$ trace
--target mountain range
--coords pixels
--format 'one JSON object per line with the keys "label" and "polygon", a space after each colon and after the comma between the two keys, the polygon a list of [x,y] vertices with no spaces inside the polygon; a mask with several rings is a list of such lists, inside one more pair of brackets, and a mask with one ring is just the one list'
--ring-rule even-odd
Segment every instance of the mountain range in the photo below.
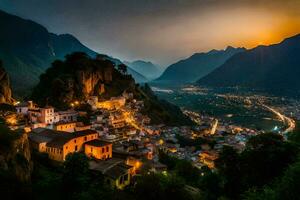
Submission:
{"label": "mountain range", "polygon": [[[98,53],[83,45],[80,41],[70,34],[65,34],[59,35],[48,32],[48,31],[45,27],[30,20],[26,20],[14,15],[9,14],[0,10],[0,27],[2,27],[0,33],[0,57],[7,72],[11,78],[12,86],[16,94],[22,94],[26,91],[27,92],[37,84],[39,79],[40,74],[44,72],[51,64],[55,59],[63,59],[65,55],[69,54],[76,51],[85,53],[94,58]],[[140,74],[129,68],[127,72],[133,75],[137,82],[145,82],[147,79]]]}
{"label": "mountain range", "polygon": [[[268,46],[261,46],[248,50],[244,48],[234,48],[229,46],[224,50],[214,50],[204,53],[197,53],[186,59],[180,61],[169,66],[154,82],[161,83],[168,82],[174,84],[191,83],[196,81],[198,85],[217,87],[233,87],[235,86],[266,90],[276,94],[293,95],[300,95],[299,89],[300,85],[298,78],[300,74],[300,34],[286,39],[280,43]],[[60,59],[64,59],[65,55],[75,52],[83,52],[91,57],[95,57],[99,54],[83,45],[80,41],[70,34],[65,34],[59,35],[51,33],[44,27],[30,20],[26,20],[16,16],[0,11],[0,27],[3,27],[0,32],[0,58],[6,71],[10,77],[12,89],[17,96],[21,96],[30,91],[38,82],[39,76],[49,68],[54,60]],[[136,61],[131,63],[125,62],[128,66],[127,73],[132,75],[136,82],[141,83],[147,82],[160,74],[159,67],[150,62],[140,61]],[[120,60],[106,55],[101,55],[105,58],[112,61],[117,65],[122,63]]]}
{"label": "mountain range", "polygon": [[180,61],[169,66],[159,78],[155,80],[155,82],[168,83],[180,83],[178,84],[186,83],[196,82],[199,78],[203,77],[208,74],[221,65],[229,58],[235,54],[246,50],[243,48],[234,48],[229,46],[224,50],[212,50],[208,52],[204,53],[196,53],[190,57],[186,59]]}
{"label": "mountain range", "polygon": [[242,87],[265,90],[274,94],[299,96],[300,84],[299,78],[300,74],[300,34],[284,40],[278,44],[267,46],[260,46],[234,55],[218,68],[206,76],[196,82],[201,85],[216,87],[233,87],[237,86]]}
{"label": "mountain range", "polygon": [[148,61],[136,60],[137,61],[130,62],[124,61],[124,65],[125,64],[136,71],[137,72],[141,74],[147,78],[148,80],[152,80],[160,76],[162,72],[162,69],[158,66],[154,64],[153,63]]}

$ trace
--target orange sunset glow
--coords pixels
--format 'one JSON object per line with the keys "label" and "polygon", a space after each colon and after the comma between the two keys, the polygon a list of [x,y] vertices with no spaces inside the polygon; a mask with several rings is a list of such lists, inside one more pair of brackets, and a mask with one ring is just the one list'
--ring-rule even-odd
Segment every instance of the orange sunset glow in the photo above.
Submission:
{"label": "orange sunset glow", "polygon": [[[300,33],[300,0],[294,0],[183,0],[172,0],[142,1],[130,0],[125,2],[116,0],[106,1],[104,8],[101,0],[89,0],[89,6],[78,6],[78,1],[65,1],[64,6],[57,1],[50,2],[34,1],[13,1],[4,0],[0,5],[4,8],[23,17],[34,20],[47,26],[52,33],[71,33],[94,50],[126,60],[142,59],[150,60],[165,67],[174,62],[187,57],[196,52],[204,52],[214,49],[223,49],[229,46],[252,48],[258,45],[267,45],[280,42],[287,37]],[[57,14],[53,14],[50,10],[55,10]]]}

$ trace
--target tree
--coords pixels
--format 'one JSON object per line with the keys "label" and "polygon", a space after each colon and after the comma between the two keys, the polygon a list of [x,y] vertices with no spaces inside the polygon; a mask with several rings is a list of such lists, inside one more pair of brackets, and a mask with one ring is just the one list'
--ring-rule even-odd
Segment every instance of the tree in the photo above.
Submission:
{"label": "tree", "polygon": [[164,197],[164,192],[162,186],[162,177],[158,175],[152,174],[147,174],[143,176],[137,181],[137,183],[135,188],[135,192],[138,198],[138,199],[151,200],[156,200],[163,199]]}
{"label": "tree", "polygon": [[240,170],[240,160],[238,152],[236,150],[229,146],[224,146],[220,154],[218,159],[216,161],[216,167],[223,178],[224,180],[224,193],[228,196],[234,198],[236,198],[238,194],[239,194],[241,189],[240,182],[240,175],[241,177]]}
{"label": "tree", "polygon": [[137,182],[136,186],[133,192],[136,194],[137,199],[152,200],[159,200],[168,199],[179,200],[184,199],[188,200],[191,199],[191,195],[184,189],[184,183],[181,179],[174,175],[170,174],[166,175],[158,174],[150,173],[152,174],[147,174],[142,176]]}
{"label": "tree", "polygon": [[298,161],[290,166],[284,173],[283,175],[271,184],[267,186],[266,186],[261,190],[251,190],[245,193],[244,198],[246,200],[274,200],[289,199],[294,200],[299,199],[299,190],[298,192],[300,185],[300,161]]}
{"label": "tree", "polygon": [[228,197],[235,199],[239,198],[241,194],[251,189],[254,190],[260,190],[266,185],[271,183],[283,174],[290,164],[295,163],[299,149],[295,144],[284,140],[282,136],[274,133],[266,133],[250,138],[246,145],[245,150],[240,153],[230,147],[224,147],[223,151],[220,154],[219,158],[216,162],[216,166],[221,176],[224,180],[224,194]]}
{"label": "tree", "polygon": [[223,191],[222,190],[222,180],[218,173],[213,172],[209,169],[205,169],[207,170],[203,170],[202,175],[203,175],[200,180],[199,183],[199,187],[202,192],[201,191],[201,195],[202,199],[208,200],[212,200],[219,199]]}
{"label": "tree", "polygon": [[88,175],[89,170],[89,166],[87,157],[83,154],[79,153],[70,153],[72,154],[68,154],[64,163],[63,178],[63,185],[65,188],[67,194],[79,193],[79,192],[84,190],[88,186],[89,180],[89,173]]}
{"label": "tree", "polygon": [[277,134],[271,133],[266,133],[250,138],[246,145],[246,149],[241,153],[240,158],[240,165],[242,176],[242,184],[245,188],[256,187],[260,187],[268,183],[281,175],[288,166],[296,161],[297,156],[298,152],[298,147],[290,142],[284,140],[282,136]]}
{"label": "tree", "polygon": [[127,66],[124,64],[119,64],[118,67],[118,69],[121,73],[126,74],[127,72]]}
{"label": "tree", "polygon": [[201,171],[193,166],[191,163],[191,162],[184,160],[180,160],[177,164],[175,168],[175,172],[178,176],[183,178],[186,182],[186,183],[194,186],[197,185],[198,182],[201,174]]}
{"label": "tree", "polygon": [[284,175],[276,186],[275,189],[275,193],[279,200],[280,199],[299,199],[300,178],[300,161],[297,162],[289,167],[288,170],[285,171]]}
{"label": "tree", "polygon": [[171,170],[175,169],[176,164],[178,163],[179,159],[178,159],[174,157],[170,156],[163,151],[161,150],[159,150],[159,161],[164,164],[167,165],[168,169]]}

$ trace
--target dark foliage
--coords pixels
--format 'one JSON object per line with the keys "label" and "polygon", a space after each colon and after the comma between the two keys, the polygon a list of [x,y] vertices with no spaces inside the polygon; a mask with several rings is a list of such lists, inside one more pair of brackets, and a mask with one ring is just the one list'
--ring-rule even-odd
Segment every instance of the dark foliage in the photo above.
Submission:
{"label": "dark foliage", "polygon": [[212,147],[213,147],[215,143],[215,141],[207,138],[202,138],[190,139],[180,135],[176,135],[176,138],[181,147],[192,146],[193,146],[198,150],[202,149],[201,148],[201,145],[204,144],[209,144],[211,148]]}
{"label": "dark foliage", "polygon": [[184,189],[184,183],[177,177],[173,175],[167,175],[167,176],[159,174],[152,174],[152,173],[148,175],[143,175],[137,182],[134,192],[137,198],[137,199],[152,200],[159,200],[170,199],[179,200],[184,199],[189,200],[187,199],[192,199],[191,195]]}
{"label": "dark foliage", "polygon": [[14,106],[10,104],[2,103],[0,103],[0,112],[15,112],[16,110]]}
{"label": "dark foliage", "polygon": [[284,141],[282,136],[271,133],[263,134],[253,137],[247,142],[246,149],[240,153],[230,147],[225,147],[216,163],[219,173],[224,180],[224,194],[229,197],[235,199],[248,190],[252,188],[261,188],[266,185],[271,183],[277,178],[281,176],[288,167],[288,166],[296,161],[299,150],[297,146],[288,141]]}
{"label": "dark foliage", "polygon": [[194,122],[190,120],[187,116],[184,115],[180,109],[176,106],[164,100],[158,99],[155,95],[147,83],[143,86],[141,86],[141,93],[144,94],[140,97],[144,100],[144,108],[142,112],[150,117],[153,124],[157,124],[164,123],[168,125],[183,125],[194,125]]}
{"label": "dark foliage", "polygon": [[[33,91],[32,97],[38,104],[43,105],[49,104],[61,109],[66,109],[70,107],[70,103],[77,101],[85,101],[88,95],[99,95],[99,86],[94,85],[95,88],[92,94],[87,94],[84,90],[84,86],[81,79],[83,78],[78,74],[83,73],[91,76],[96,73],[103,76],[97,84],[105,83],[106,93],[101,97],[107,98],[120,95],[125,90],[134,85],[134,81],[131,76],[124,76],[114,68],[114,63],[109,60],[99,59],[93,59],[86,54],[81,52],[76,52],[65,57],[65,61],[56,60],[56,61],[52,63],[52,67],[48,68],[45,73],[40,76],[40,81]],[[109,70],[112,72],[112,82],[106,82],[104,77]]]}

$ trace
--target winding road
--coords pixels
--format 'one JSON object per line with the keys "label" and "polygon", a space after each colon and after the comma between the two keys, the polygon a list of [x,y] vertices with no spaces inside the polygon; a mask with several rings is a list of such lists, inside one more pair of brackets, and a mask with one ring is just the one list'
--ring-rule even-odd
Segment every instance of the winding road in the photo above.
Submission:
{"label": "winding road", "polygon": [[295,129],[296,125],[295,121],[292,119],[282,114],[278,111],[273,108],[270,107],[264,104],[260,104],[264,107],[275,114],[276,115],[277,115],[280,120],[285,124],[287,125],[287,128],[283,131],[281,132],[284,134],[291,132]]}

